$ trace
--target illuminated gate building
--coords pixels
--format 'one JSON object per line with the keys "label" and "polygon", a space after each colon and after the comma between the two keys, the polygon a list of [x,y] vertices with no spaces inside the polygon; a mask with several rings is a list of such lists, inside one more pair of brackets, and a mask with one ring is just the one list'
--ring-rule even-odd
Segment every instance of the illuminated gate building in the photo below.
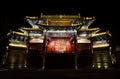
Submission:
{"label": "illuminated gate building", "polygon": [[111,54],[110,47],[111,49],[110,43],[110,39],[111,35],[110,35],[109,31],[102,32],[100,28],[99,27],[93,28],[91,26],[92,23],[96,20],[95,17],[81,17],[80,14],[76,15],[43,15],[42,12],[40,16],[26,16],[25,19],[31,26],[32,27],[23,27],[19,28],[19,31],[11,31],[8,33],[9,39],[9,43],[7,47],[6,60],[5,65],[10,68],[15,68],[38,67],[43,69],[46,68],[58,68],[56,67],[63,68],[67,68],[71,67],[76,69],[84,67],[87,68],[107,68],[111,67],[112,62],[111,58]]}

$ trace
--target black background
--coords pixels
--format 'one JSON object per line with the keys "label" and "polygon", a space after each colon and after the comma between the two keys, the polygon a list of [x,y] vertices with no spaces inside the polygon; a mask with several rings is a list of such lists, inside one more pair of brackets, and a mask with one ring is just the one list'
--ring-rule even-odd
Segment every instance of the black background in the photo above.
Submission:
{"label": "black background", "polygon": [[5,47],[7,39],[6,35],[9,31],[10,29],[15,30],[22,26],[26,27],[30,27],[30,25],[25,21],[24,17],[27,16],[40,16],[40,13],[47,14],[75,14],[75,15],[79,13],[82,15],[80,16],[92,16],[96,17],[96,21],[93,23],[92,27],[99,27],[104,31],[109,30],[112,35],[111,39],[113,46],[118,45],[120,45],[119,39],[120,41],[119,20],[119,6],[116,1],[101,1],[95,0],[97,1],[92,1],[82,0],[84,1],[78,0],[43,0],[27,0],[21,1],[17,0],[15,1],[5,1],[0,4],[2,4],[0,7],[1,18],[0,19],[0,47],[1,51],[0,54],[5,48]]}

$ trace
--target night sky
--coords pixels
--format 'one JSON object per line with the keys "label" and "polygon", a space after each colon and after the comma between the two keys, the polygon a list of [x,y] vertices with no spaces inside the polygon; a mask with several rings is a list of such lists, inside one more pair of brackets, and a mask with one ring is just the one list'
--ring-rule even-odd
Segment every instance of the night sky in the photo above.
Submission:
{"label": "night sky", "polygon": [[[117,4],[117,2],[112,2],[112,1],[107,2],[99,1],[90,1],[82,0],[84,1],[76,0],[58,0],[54,1],[50,0],[38,0],[40,1],[33,0],[29,0],[25,2],[23,1],[16,0],[16,1],[3,2],[4,5],[1,6],[1,12],[2,14],[0,16],[3,18],[0,18],[0,24],[3,24],[0,27],[1,27],[0,32],[0,42],[1,50],[5,49],[4,48],[3,45],[5,45],[6,39],[6,33],[11,29],[15,30],[16,29],[22,26],[26,26],[29,27],[29,25],[24,19],[25,16],[39,16],[41,12],[45,14],[75,14],[75,15],[79,13],[82,15],[80,16],[92,16],[96,17],[96,21],[93,23],[92,27],[99,27],[104,30],[102,31],[110,30],[110,32],[112,35],[111,39],[113,44],[116,45],[120,45],[120,38],[119,24],[118,18],[117,18],[119,13],[118,12],[119,8]],[[8,6],[5,6],[6,5]]]}

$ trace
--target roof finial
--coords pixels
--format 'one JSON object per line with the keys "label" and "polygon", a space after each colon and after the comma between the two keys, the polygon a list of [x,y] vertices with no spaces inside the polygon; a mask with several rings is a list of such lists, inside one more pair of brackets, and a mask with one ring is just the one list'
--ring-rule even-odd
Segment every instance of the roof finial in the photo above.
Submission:
{"label": "roof finial", "polygon": [[41,13],[41,18],[43,15],[43,13]]}

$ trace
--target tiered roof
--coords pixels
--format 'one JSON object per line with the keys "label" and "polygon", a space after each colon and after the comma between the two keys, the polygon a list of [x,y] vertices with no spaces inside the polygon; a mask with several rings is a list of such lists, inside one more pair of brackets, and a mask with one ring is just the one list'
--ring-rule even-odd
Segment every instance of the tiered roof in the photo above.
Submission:
{"label": "tiered roof", "polygon": [[[45,15],[41,14],[38,18],[38,16],[26,16],[25,18],[28,23],[33,27],[31,28],[21,27],[20,30],[24,31],[22,32],[31,31],[42,31],[46,29],[47,26],[47,28],[52,27],[57,29],[53,29],[56,30],[61,30],[59,29],[58,28],[58,27],[63,28],[68,27],[66,28],[75,27],[75,28],[70,29],[72,30],[76,30],[79,37],[80,36],[82,37],[83,36],[87,38],[92,38],[93,43],[99,41],[108,40],[110,39],[105,39],[103,38],[107,38],[106,35],[109,36],[110,36],[110,33],[108,31],[104,32],[100,32],[101,29],[97,27],[98,28],[89,28],[94,21],[96,20],[95,17],[81,17],[80,14],[74,15],[60,15],[62,14],[58,15]],[[95,43],[96,46],[99,43]],[[104,43],[100,42],[103,44],[106,44]],[[87,36],[84,36],[85,35]]]}

